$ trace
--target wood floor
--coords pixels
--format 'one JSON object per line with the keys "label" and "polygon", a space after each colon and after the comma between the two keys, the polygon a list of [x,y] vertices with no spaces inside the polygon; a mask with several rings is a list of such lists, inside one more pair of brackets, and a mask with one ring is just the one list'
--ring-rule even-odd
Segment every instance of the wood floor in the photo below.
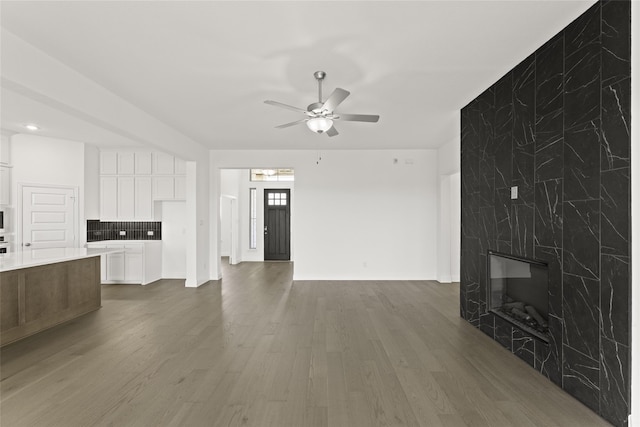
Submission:
{"label": "wood floor", "polygon": [[601,426],[607,423],[458,316],[458,285],[432,282],[292,282],[292,266],[288,263],[245,263],[235,266],[225,266],[223,280],[194,289],[183,288],[183,281],[163,280],[147,286],[125,285],[103,286],[103,306],[99,311],[1,349],[0,426],[7,426],[305,426]]}

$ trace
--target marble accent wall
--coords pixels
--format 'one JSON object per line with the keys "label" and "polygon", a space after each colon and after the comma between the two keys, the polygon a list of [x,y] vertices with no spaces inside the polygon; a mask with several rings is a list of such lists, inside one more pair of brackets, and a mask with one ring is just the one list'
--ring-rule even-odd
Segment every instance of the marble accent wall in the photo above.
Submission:
{"label": "marble accent wall", "polygon": [[[630,1],[609,0],[597,3],[461,110],[462,223],[460,313],[463,317],[614,425],[626,425],[630,399],[630,127]],[[487,311],[487,252],[491,250],[544,261],[549,264],[550,343],[540,341]],[[511,186],[518,186],[518,199],[511,200]]]}

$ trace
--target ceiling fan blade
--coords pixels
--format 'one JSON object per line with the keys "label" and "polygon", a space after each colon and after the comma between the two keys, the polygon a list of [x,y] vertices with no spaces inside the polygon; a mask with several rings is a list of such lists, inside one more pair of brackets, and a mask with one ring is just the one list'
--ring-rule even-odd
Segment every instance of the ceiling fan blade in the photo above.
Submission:
{"label": "ceiling fan blade", "polygon": [[306,119],[303,119],[288,123],[276,126],[274,127],[277,128],[285,128],[293,126],[304,123],[309,119],[304,118]]}
{"label": "ceiling fan blade", "polygon": [[336,88],[325,102],[321,108],[322,110],[326,110],[330,112],[333,112],[335,108],[349,96],[350,92],[340,88]]}
{"label": "ceiling fan blade", "polygon": [[372,122],[378,122],[379,118],[379,115],[372,115],[352,114],[340,114],[338,115],[340,120],[349,121]]}
{"label": "ceiling fan blade", "polygon": [[329,137],[331,137],[335,136],[339,134],[335,127],[336,126],[333,126],[325,132]]}
{"label": "ceiling fan blade", "polygon": [[294,111],[299,112],[306,114],[307,110],[296,107],[282,103],[275,101],[270,100],[266,100],[265,103],[271,105],[287,109]]}

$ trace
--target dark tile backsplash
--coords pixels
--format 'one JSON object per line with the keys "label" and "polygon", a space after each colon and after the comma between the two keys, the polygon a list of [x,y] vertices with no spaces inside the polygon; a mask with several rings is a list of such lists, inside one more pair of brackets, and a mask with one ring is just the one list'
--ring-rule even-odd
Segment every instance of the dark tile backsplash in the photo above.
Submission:
{"label": "dark tile backsplash", "polygon": [[[98,220],[87,220],[87,242],[91,242],[107,240],[162,240],[161,229],[161,222],[157,221],[151,222],[102,222]],[[126,233],[124,236],[119,234],[122,230]],[[149,235],[150,230],[154,235]]]}
{"label": "dark tile backsplash", "polygon": [[[460,308],[461,316],[614,425],[626,427],[630,400],[630,166],[630,0],[601,0],[461,110],[461,261]],[[549,265],[549,343],[538,340],[487,311],[487,249],[544,261]],[[511,200],[511,186],[518,186],[518,197]]]}

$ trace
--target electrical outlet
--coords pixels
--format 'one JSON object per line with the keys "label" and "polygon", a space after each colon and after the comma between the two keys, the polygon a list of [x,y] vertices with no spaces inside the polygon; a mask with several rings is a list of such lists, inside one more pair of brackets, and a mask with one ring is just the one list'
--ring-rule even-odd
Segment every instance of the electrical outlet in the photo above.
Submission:
{"label": "electrical outlet", "polygon": [[152,236],[154,235],[154,231],[150,230],[148,231],[147,232],[147,236]]}
{"label": "electrical outlet", "polygon": [[518,187],[516,186],[512,186],[511,189],[511,199],[514,200],[518,199]]}
{"label": "electrical outlet", "polygon": [[119,235],[122,236],[126,236],[126,231],[122,230],[120,232],[119,230]]}

